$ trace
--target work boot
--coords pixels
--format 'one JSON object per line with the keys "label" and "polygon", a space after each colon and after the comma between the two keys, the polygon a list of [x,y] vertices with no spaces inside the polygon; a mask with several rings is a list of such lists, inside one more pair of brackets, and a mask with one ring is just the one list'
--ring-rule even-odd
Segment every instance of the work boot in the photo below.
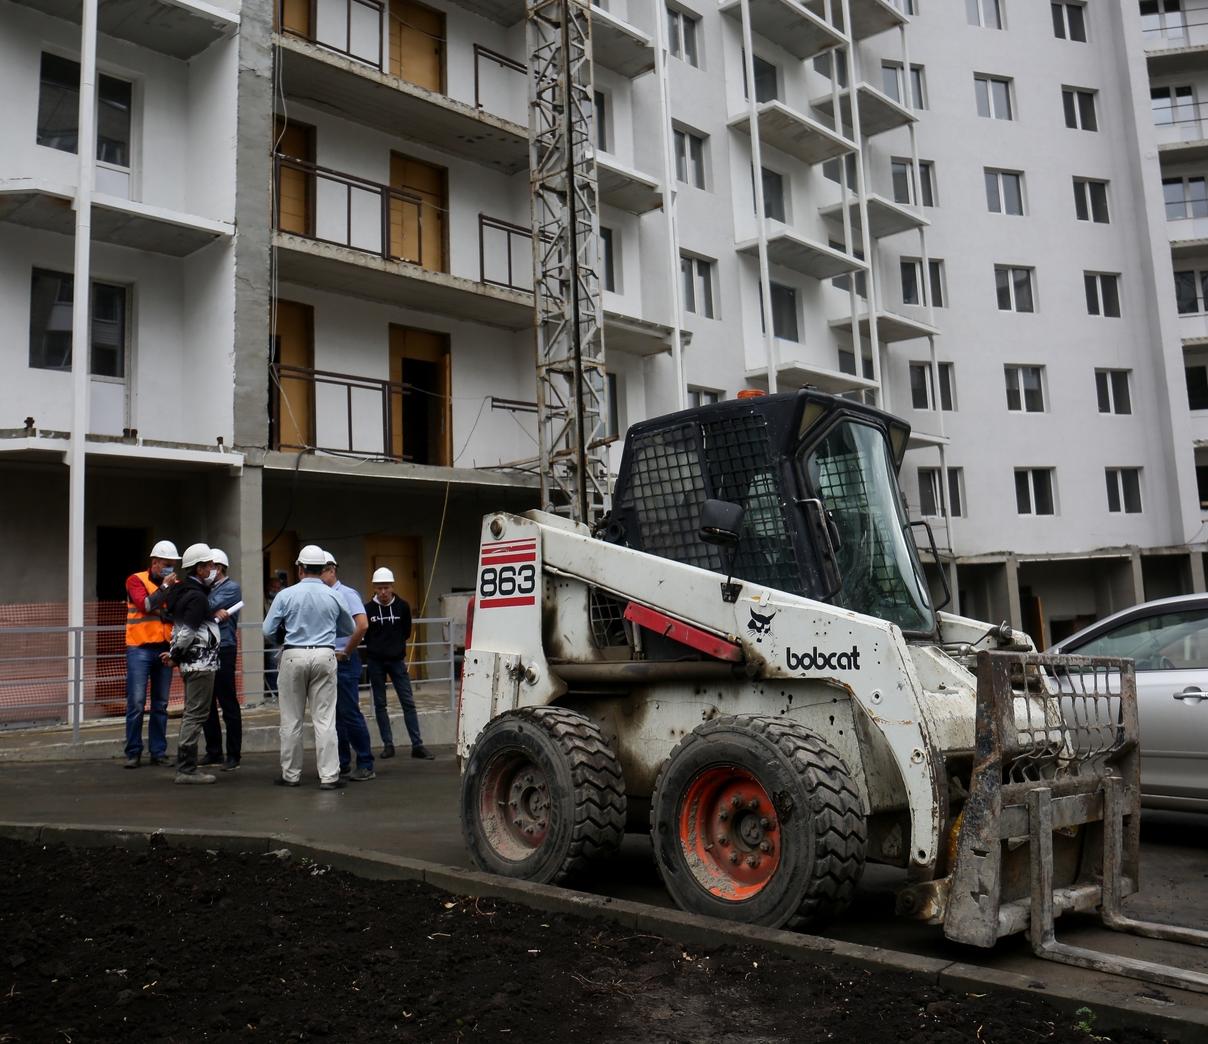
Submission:
{"label": "work boot", "polygon": [[197,771],[187,772],[180,772],[178,771],[174,778],[174,784],[191,785],[212,784],[216,783],[217,779],[214,775]]}
{"label": "work boot", "polygon": [[368,781],[376,778],[376,774],[371,767],[359,766],[349,774],[348,779],[352,781]]}
{"label": "work boot", "polygon": [[141,765],[141,754],[135,755],[126,758],[123,768],[128,769],[138,769]]}
{"label": "work boot", "polygon": [[284,787],[300,787],[300,781],[290,781],[281,776],[279,776],[273,780],[273,785]]}
{"label": "work boot", "polygon": [[165,754],[162,756],[150,756],[150,765],[154,767],[171,767],[175,764],[172,758]]}
{"label": "work boot", "polygon": [[392,743],[388,743],[383,746],[380,756],[382,759],[393,758],[395,755],[395,748]]}
{"label": "work boot", "polygon": [[335,790],[343,788],[346,786],[345,780],[339,778],[333,781],[324,781],[320,783],[319,790]]}
{"label": "work boot", "polygon": [[222,765],[222,771],[229,772],[237,770],[240,766],[240,761],[238,758],[228,757]]}
{"label": "work boot", "polygon": [[431,760],[435,760],[435,755],[430,752],[423,744],[412,747],[411,757],[416,759]]}
{"label": "work boot", "polygon": [[349,776],[351,772],[351,766],[344,766],[339,769],[339,775],[341,778],[345,778]]}
{"label": "work boot", "polygon": [[224,760],[221,753],[210,753],[208,751],[201,763],[203,765],[222,765]]}

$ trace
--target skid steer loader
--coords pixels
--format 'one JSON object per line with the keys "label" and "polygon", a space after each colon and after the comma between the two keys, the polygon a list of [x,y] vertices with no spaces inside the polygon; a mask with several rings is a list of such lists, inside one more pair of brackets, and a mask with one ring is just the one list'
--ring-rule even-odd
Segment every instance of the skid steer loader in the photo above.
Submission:
{"label": "skid steer loader", "polygon": [[898,912],[938,924],[949,939],[984,947],[1026,930],[1037,953],[1057,960],[1207,991],[1205,975],[1063,945],[1054,939],[1054,918],[1063,912],[1099,910],[1109,927],[1201,945],[1208,933],[1132,921],[1121,913],[1120,901],[1138,887],[1139,806],[1137,697],[1131,660],[1039,655],[1024,633],[934,609],[897,479],[910,428],[884,412],[812,390],[714,404],[637,424],[627,435],[610,517],[598,532],[541,511],[485,517],[458,713],[462,829],[474,861],[485,871],[542,882],[564,882],[617,849],[626,830],[650,830],[658,869],[673,900],[685,910],[765,926],[808,927],[841,913],[851,900],[867,859],[906,869]]}

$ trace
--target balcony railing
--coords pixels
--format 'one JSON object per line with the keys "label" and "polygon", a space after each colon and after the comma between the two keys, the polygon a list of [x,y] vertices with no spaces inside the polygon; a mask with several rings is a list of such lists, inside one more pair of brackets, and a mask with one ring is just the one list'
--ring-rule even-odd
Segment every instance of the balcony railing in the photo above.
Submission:
{"label": "balcony railing", "polygon": [[1201,123],[1208,115],[1208,102],[1176,101],[1170,104],[1152,106],[1152,110],[1154,123],[1157,128]]}
{"label": "balcony railing", "polygon": [[[528,123],[525,109],[527,97],[527,68],[523,63],[476,43],[473,47],[474,65],[474,106],[479,109],[484,109],[522,124]],[[517,84],[517,73],[521,79]],[[514,98],[513,104],[506,103]]]}
{"label": "balcony railing", "polygon": [[[280,0],[278,8],[278,22],[281,32],[300,38],[323,48],[378,69],[383,69],[384,50],[383,17],[386,5],[380,0]],[[298,4],[305,5],[305,25],[299,25]]]}
{"label": "balcony railing", "polygon": [[[386,259],[422,264],[425,257],[425,212],[436,210],[435,205],[407,191],[278,154],[275,158],[276,203],[275,226],[278,230],[376,255]],[[308,214],[305,223],[294,219],[281,222],[282,189],[289,189],[291,177],[296,180],[305,178]]]}
{"label": "balcony railing", "polygon": [[532,277],[533,265],[531,239],[531,229],[497,219],[479,213],[480,281],[487,284],[525,291],[531,291],[533,287]]}

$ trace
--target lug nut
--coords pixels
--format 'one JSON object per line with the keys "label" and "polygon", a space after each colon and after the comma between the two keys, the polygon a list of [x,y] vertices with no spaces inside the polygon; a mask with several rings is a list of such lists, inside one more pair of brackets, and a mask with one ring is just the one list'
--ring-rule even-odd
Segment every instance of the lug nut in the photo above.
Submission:
{"label": "lug nut", "polygon": [[723,834],[718,836],[717,840],[720,845],[726,846],[729,844],[729,840],[728,836]]}
{"label": "lug nut", "polygon": [[533,781],[533,777],[530,775],[526,775],[524,779],[525,784],[532,785]]}
{"label": "lug nut", "polygon": [[747,858],[747,865],[752,868],[758,867],[760,861],[756,856],[752,855]]}
{"label": "lug nut", "polygon": [[752,798],[749,803],[749,807],[753,810],[758,809],[760,803],[758,798]]}
{"label": "lug nut", "polygon": [[719,813],[719,820],[724,821],[728,820],[729,816],[729,812],[723,808]]}
{"label": "lug nut", "polygon": [[769,829],[770,823],[769,818],[764,817],[759,820],[761,828],[765,829],[765,830]]}
{"label": "lug nut", "polygon": [[734,808],[738,808],[741,804],[741,800],[738,795],[734,795],[731,799],[731,804]]}
{"label": "lug nut", "polygon": [[517,818],[513,820],[513,825],[519,827],[521,824],[521,819]]}
{"label": "lug nut", "polygon": [[771,852],[772,848],[771,844],[766,839],[760,843],[759,847],[762,852],[767,853]]}
{"label": "lug nut", "polygon": [[530,825],[524,828],[526,834],[532,835],[533,831],[533,827]]}
{"label": "lug nut", "polygon": [[729,857],[731,864],[737,864],[739,860],[739,856],[737,852],[731,852]]}

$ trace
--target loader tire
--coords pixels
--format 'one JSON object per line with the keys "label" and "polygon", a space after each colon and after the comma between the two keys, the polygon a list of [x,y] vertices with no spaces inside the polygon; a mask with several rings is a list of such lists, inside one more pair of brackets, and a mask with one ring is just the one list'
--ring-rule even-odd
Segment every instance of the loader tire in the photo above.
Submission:
{"label": "loader tire", "polygon": [[838,915],[850,904],[864,867],[867,833],[862,803],[847,767],[837,752],[809,729],[786,718],[727,716],[701,724],[675,747],[658,776],[652,800],[651,825],[655,858],[666,887],[679,906],[688,911],[762,926],[804,928]]}
{"label": "loader tire", "polygon": [[618,760],[594,722],[579,712],[548,706],[510,711],[492,720],[480,733],[469,754],[461,786],[461,821],[466,844],[477,867],[492,873],[544,883],[559,883],[582,872],[595,860],[616,853],[624,836],[627,806],[623,775]]}

